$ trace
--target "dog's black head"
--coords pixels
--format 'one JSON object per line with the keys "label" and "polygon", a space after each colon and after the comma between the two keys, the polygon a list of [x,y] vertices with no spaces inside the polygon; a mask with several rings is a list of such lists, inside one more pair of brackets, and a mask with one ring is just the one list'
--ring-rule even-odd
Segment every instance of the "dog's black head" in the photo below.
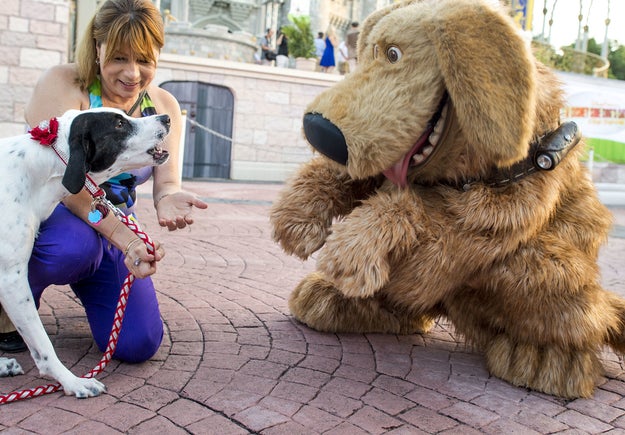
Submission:
{"label": "dog's black head", "polygon": [[[128,160],[128,167],[137,167],[163,163],[167,158],[167,151],[163,151],[156,147],[169,131],[169,117],[165,115],[157,115],[158,122],[153,125],[160,127],[151,132],[152,145],[148,139],[141,140],[141,129],[145,129],[145,123],[138,119],[128,117],[120,111],[88,111],[80,113],[72,120],[68,136],[69,157],[66,170],[62,179],[62,183],[69,192],[73,194],[77,193],[83,188],[87,172],[98,173],[111,168],[122,154],[130,147],[144,146],[142,150],[137,150],[136,155],[141,152],[146,155],[138,165]],[[131,158],[125,156],[125,161]]]}

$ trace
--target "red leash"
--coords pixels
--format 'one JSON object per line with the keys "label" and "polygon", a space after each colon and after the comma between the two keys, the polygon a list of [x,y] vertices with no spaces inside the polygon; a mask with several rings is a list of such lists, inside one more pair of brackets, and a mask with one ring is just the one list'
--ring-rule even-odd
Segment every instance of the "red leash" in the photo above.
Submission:
{"label": "red leash", "polygon": [[[89,372],[81,377],[86,378],[90,378],[94,377],[102,372],[110,361],[115,350],[121,329],[130,290],[135,277],[129,272],[122,286],[107,347],[99,363]],[[6,395],[0,396],[0,405],[11,402],[35,397],[56,392],[62,389],[62,385],[58,384],[50,384],[30,389],[12,392]],[[154,246],[148,235],[140,229],[137,223],[133,220],[122,214],[120,219],[142,239],[150,252],[154,253]]]}
{"label": "red leash", "polygon": [[[116,348],[121,328],[131,286],[135,278],[133,274],[129,272],[122,286],[107,347],[99,363],[82,378],[92,378],[101,373],[110,361]],[[63,388],[59,383],[40,386],[35,388],[12,392],[8,394],[0,396],[0,405],[12,402],[36,397],[56,392]],[[150,253],[154,253],[154,245],[148,235],[140,229],[136,221],[122,214],[120,220],[136,233],[145,243]]]}
{"label": "red leash", "polygon": [[[111,211],[146,244],[148,252],[153,254],[155,250],[154,244],[147,234],[141,230],[136,220],[128,217],[106,199],[104,191],[97,186],[87,174],[85,188],[89,191],[94,199],[92,205],[92,213],[96,213],[96,218],[92,220],[92,214],[89,215],[89,219],[92,224],[96,225]],[[101,373],[110,361],[116,348],[121,328],[131,286],[135,278],[132,273],[128,273],[123,283],[120,294],[107,347],[99,363],[81,378],[92,378]],[[30,133],[33,139],[38,140],[41,144],[52,148],[63,162],[67,165],[67,157],[54,145],[57,136],[58,124],[57,119],[53,117],[50,121],[32,129]],[[62,389],[61,385],[57,383],[19,391],[15,391],[5,395],[0,395],[0,405],[12,402],[36,397],[56,392]]]}

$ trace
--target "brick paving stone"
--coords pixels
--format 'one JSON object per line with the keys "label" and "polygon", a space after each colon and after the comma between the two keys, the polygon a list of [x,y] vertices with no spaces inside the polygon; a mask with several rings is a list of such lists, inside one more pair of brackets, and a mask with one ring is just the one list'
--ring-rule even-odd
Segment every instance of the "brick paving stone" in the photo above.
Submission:
{"label": "brick paving stone", "polygon": [[510,420],[506,418],[502,418],[480,429],[483,433],[487,434],[498,435],[502,434],[511,435],[539,435],[540,432],[531,429],[514,421]]}
{"label": "brick paving stone", "polygon": [[362,402],[359,400],[355,400],[338,393],[322,391],[311,401],[307,402],[312,406],[314,406],[331,414],[343,418],[348,417],[362,407]]}
{"label": "brick paving stone", "polygon": [[419,386],[416,386],[415,390],[405,395],[405,397],[413,402],[431,410],[438,411],[444,408],[447,408],[458,401],[455,399],[431,389]]}
{"label": "brick paving stone", "polygon": [[[154,277],[166,332],[160,349],[149,362],[131,365],[112,360],[99,378],[107,385],[107,394],[82,401],[58,393],[0,407],[0,430],[7,434],[38,433],[157,433],[298,435],[317,434],[442,434],[625,433],[625,361],[608,348],[600,355],[606,371],[591,399],[565,400],[513,386],[488,374],[483,356],[457,336],[451,323],[441,318],[428,334],[398,336],[390,334],[330,334],[317,332],[294,320],[288,310],[288,295],[305,275],[315,269],[315,258],[305,261],[286,255],[272,240],[267,214],[281,184],[185,181],[184,186],[209,202],[209,210],[195,212],[196,223],[188,230],[169,232],[158,227],[148,198],[149,182],[139,189],[138,213],[147,233],[164,244],[167,253]],[[39,313],[59,355],[75,374],[86,373],[102,357],[92,340],[82,307],[68,286],[51,286],[44,294]],[[598,257],[604,286],[625,297],[624,236],[614,233]],[[27,352],[15,355],[27,374],[1,380],[4,392],[44,384]],[[617,224],[625,227],[625,207],[614,210]],[[61,418],[61,423],[51,429],[47,422]]]}
{"label": "brick paving stone", "polygon": [[353,415],[349,417],[348,421],[372,434],[381,434],[397,428],[402,427],[403,423],[400,419],[391,416],[375,408],[369,406],[365,406],[359,410]]}
{"label": "brick paving stone", "polygon": [[177,400],[178,398],[178,394],[172,391],[171,391],[151,385],[147,385],[139,388],[126,395],[124,399],[125,401],[153,411],[157,411],[167,405]]}
{"label": "brick paving stone", "polygon": [[281,381],[274,389],[271,393],[271,396],[286,399],[290,399],[302,403],[306,403],[313,399],[319,391],[316,387],[287,381]]}
{"label": "brick paving stone", "polygon": [[331,393],[339,393],[347,397],[354,399],[359,399],[368,391],[373,388],[367,383],[340,377],[333,377],[324,387],[324,391]]}
{"label": "brick paving stone", "polygon": [[459,402],[447,408],[440,410],[443,414],[476,428],[480,428],[488,425],[500,418],[497,414],[473,404],[465,402]]}
{"label": "brick paving stone", "polygon": [[306,427],[322,433],[332,429],[340,425],[343,421],[343,419],[325,411],[309,405],[304,405],[293,417],[294,421],[301,424]]}
{"label": "brick paving stone", "polygon": [[66,431],[87,420],[83,416],[67,411],[56,408],[46,408],[20,422],[17,426],[22,430],[34,432],[45,432],[49,434],[61,434]]}
{"label": "brick paving stone", "polygon": [[130,403],[118,402],[106,409],[99,412],[93,416],[94,419],[103,423],[115,429],[125,432],[138,425],[155,417],[156,413],[138,406]]}
{"label": "brick paving stone", "polygon": [[[263,435],[295,435],[293,434],[302,435],[316,435],[321,433],[311,427],[307,427],[301,424],[296,423],[291,421],[285,423],[274,426],[263,431]],[[324,432],[326,434],[334,433],[332,430]],[[345,434],[350,432],[336,432],[339,433]]]}
{"label": "brick paving stone", "polygon": [[[195,435],[213,435],[217,434],[238,435],[246,435],[250,433],[247,429],[242,427],[238,424],[227,418],[221,415],[213,414],[199,421],[185,427],[186,430]],[[179,412],[185,412],[183,409]]]}
{"label": "brick paving stone", "polygon": [[530,410],[523,410],[517,415],[511,418],[513,420],[529,428],[542,433],[551,433],[562,432],[568,429],[569,426],[540,412],[542,410],[538,407]]}
{"label": "brick paving stone", "polygon": [[592,399],[581,399],[572,402],[566,406],[569,409],[575,410],[590,417],[593,417],[603,422],[608,423],[625,414],[624,410],[602,403]]}
{"label": "brick paving stone", "polygon": [[510,417],[519,414],[524,407],[519,400],[511,400],[507,398],[490,394],[485,394],[472,400],[471,403],[488,410],[494,412],[503,417],[509,418]]}
{"label": "brick paving stone", "polygon": [[156,434],[179,435],[187,434],[188,433],[185,429],[178,426],[166,418],[161,416],[157,416],[152,419],[142,423],[127,431],[126,433],[130,435],[151,435]]}
{"label": "brick paving stone", "polygon": [[302,403],[291,400],[281,398],[273,396],[265,396],[258,404],[270,410],[272,410],[291,417],[302,407]]}
{"label": "brick paving stone", "polygon": [[398,418],[408,423],[412,426],[420,429],[429,433],[438,433],[444,430],[450,429],[458,426],[458,422],[451,418],[433,410],[421,406],[417,406],[399,415]]}
{"label": "brick paving stone", "polygon": [[602,422],[597,419],[573,410],[567,410],[556,418],[571,427],[580,429],[589,433],[597,433],[609,430],[611,426]]}
{"label": "brick paving stone", "polygon": [[237,420],[247,428],[254,432],[259,432],[266,428],[290,421],[289,417],[261,406],[252,406],[234,415],[233,419]]}
{"label": "brick paving stone", "polygon": [[394,416],[404,411],[413,407],[414,403],[402,397],[379,388],[375,388],[366,393],[362,399],[363,403],[376,408],[390,415]]}

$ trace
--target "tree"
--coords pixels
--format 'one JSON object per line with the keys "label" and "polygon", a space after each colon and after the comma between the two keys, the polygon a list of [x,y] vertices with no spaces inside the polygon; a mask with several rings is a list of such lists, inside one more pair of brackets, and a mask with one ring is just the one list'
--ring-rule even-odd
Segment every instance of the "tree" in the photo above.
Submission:
{"label": "tree", "polygon": [[614,50],[609,52],[608,57],[609,62],[610,60],[610,77],[612,77],[621,80],[625,80],[625,46],[621,45]]}
{"label": "tree", "polygon": [[315,51],[314,38],[311,27],[310,17],[303,15],[299,16],[289,15],[289,20],[292,24],[283,27],[282,32],[288,37],[289,54],[296,58],[311,58],[315,57]]}

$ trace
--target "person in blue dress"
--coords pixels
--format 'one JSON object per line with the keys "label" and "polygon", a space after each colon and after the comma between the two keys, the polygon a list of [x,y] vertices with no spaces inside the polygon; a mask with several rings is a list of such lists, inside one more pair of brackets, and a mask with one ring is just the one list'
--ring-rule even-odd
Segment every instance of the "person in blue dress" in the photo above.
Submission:
{"label": "person in blue dress", "polygon": [[320,62],[321,71],[324,72],[331,73],[336,65],[334,49],[338,46],[338,41],[336,35],[332,26],[331,25],[326,33],[326,44],[325,49]]}

